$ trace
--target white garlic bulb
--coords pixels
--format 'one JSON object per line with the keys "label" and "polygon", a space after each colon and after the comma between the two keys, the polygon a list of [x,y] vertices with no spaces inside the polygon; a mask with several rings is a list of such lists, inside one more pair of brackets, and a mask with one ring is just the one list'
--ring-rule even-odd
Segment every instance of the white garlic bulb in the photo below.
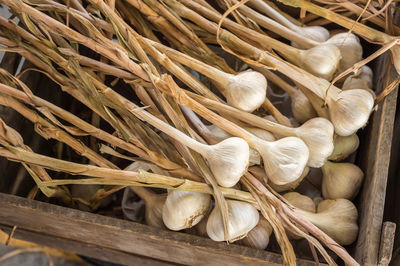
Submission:
{"label": "white garlic bulb", "polygon": [[330,81],[337,70],[341,59],[341,53],[340,49],[333,44],[321,44],[307,50],[304,50],[305,52],[301,54],[301,59],[296,64],[300,67],[314,75],[323,78]]}
{"label": "white garlic bulb", "polygon": [[321,189],[323,197],[327,199],[335,199],[342,198],[351,200],[356,196],[361,186],[364,174],[361,169],[357,166],[351,163],[339,163],[327,162],[322,168],[323,176]]}
{"label": "white garlic bulb", "polygon": [[344,199],[338,199],[334,200],[323,200],[318,206],[316,214],[299,209],[295,209],[294,211],[307,219],[323,231],[341,245],[350,245],[356,240],[358,233],[358,227],[357,223],[358,213],[356,208],[351,201]]}
{"label": "white garlic bulb", "polygon": [[218,206],[216,205],[210,215],[208,219],[207,226],[207,233],[210,238],[215,241],[226,241],[233,242],[240,239],[244,238],[248,233],[251,230],[258,224],[259,220],[259,213],[255,207],[248,203],[235,200],[227,200],[228,210],[229,214],[228,223],[228,228],[229,234],[226,238],[224,234],[223,222],[221,212]]}
{"label": "white garlic bulb", "polygon": [[235,75],[228,74],[229,85],[224,92],[228,104],[241,110],[249,112],[252,112],[261,106],[266,96],[267,85],[267,81],[265,77],[260,73],[256,71],[245,71],[239,73]]}
{"label": "white garlic bulb", "polygon": [[340,136],[335,134],[334,139],[334,149],[332,153],[329,157],[328,160],[335,161],[340,161],[346,158],[358,149],[359,143],[359,139],[356,133],[348,136]]}
{"label": "white garlic bulb", "polygon": [[351,89],[353,90],[340,91],[340,90],[333,92],[329,98],[328,96],[328,104],[330,117],[331,121],[335,128],[335,132],[339,135],[344,136],[348,136],[355,133],[358,129],[364,126],[367,122],[369,118],[371,112],[374,105],[374,99],[368,91],[361,89]]}
{"label": "white garlic bulb", "polygon": [[269,239],[271,234],[273,230],[270,224],[265,218],[261,216],[257,225],[248,233],[246,237],[241,240],[244,245],[255,248],[261,250],[262,250],[266,249],[269,243]]}
{"label": "white garlic bulb", "polygon": [[316,211],[316,207],[313,200],[310,198],[297,192],[287,192],[289,193],[285,193],[283,196],[287,201],[295,207],[307,211],[315,213]]}
{"label": "white garlic bulb", "polygon": [[341,58],[338,69],[338,73],[340,73],[351,67],[356,63],[362,60],[362,54],[363,50],[358,37],[352,33],[348,35],[347,31],[342,33],[339,33],[333,36],[324,43],[327,44],[332,44],[336,46],[340,49]]}
{"label": "white garlic bulb", "polygon": [[[301,183],[304,179],[309,173],[310,169],[309,167],[305,167],[301,176],[296,180],[292,182],[282,185],[277,185],[272,182],[268,182],[268,183],[276,192],[280,192],[289,191],[296,189]],[[264,178],[265,182],[267,182],[267,178]]]}
{"label": "white garlic bulb", "polygon": [[162,218],[165,225],[168,229],[176,231],[182,230],[193,226],[200,222],[202,218],[206,215],[209,209],[211,201],[211,196],[207,194],[194,192],[190,192],[177,190],[169,191],[169,192],[163,208]]}

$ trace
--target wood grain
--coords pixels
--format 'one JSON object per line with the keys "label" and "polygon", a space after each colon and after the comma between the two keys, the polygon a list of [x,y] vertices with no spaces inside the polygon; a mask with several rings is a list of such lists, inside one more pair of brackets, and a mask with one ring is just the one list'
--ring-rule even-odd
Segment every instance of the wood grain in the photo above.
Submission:
{"label": "wood grain", "polygon": [[[215,242],[211,240],[191,235],[163,230],[136,223],[89,213],[0,193],[0,225],[8,227],[18,225],[15,236],[28,240],[88,256],[99,256],[103,259],[112,261],[122,253],[126,255],[116,260],[123,264],[130,264],[131,258],[138,259],[149,256],[155,261],[159,260],[188,265],[281,265],[282,261],[281,255],[269,252],[257,250],[241,246]],[[297,264],[302,266],[315,265],[315,263],[299,259]]]}
{"label": "wood grain", "polygon": [[[359,235],[355,249],[355,259],[362,265],[377,265],[381,233],[387,181],[393,132],[393,127],[396,109],[398,87],[393,92],[386,97],[385,100],[378,105],[378,109],[372,115],[369,124],[365,130],[360,142],[364,146],[360,146],[358,164],[364,172],[365,176],[364,182],[358,206],[360,227]],[[389,54],[379,57],[375,72],[377,76],[375,82],[375,86],[378,92],[387,86],[397,75],[393,68],[388,71],[377,71],[384,69],[386,70],[391,63]]]}

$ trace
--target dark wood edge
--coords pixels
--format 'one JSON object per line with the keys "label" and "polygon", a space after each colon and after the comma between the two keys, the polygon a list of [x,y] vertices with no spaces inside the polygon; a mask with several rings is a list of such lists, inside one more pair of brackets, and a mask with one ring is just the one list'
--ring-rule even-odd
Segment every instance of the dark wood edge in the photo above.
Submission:
{"label": "dark wood edge", "polygon": [[[398,92],[398,87],[393,92],[386,97],[384,101],[379,104],[377,109],[372,115],[368,126],[364,131],[363,137],[360,142],[365,145],[358,151],[362,160],[358,160],[358,164],[364,172],[365,177],[358,206],[360,227],[359,236],[356,245],[354,255],[355,259],[362,265],[377,265],[378,261],[378,255],[380,244],[386,189],[389,167],[391,147]],[[387,69],[391,65],[390,58],[390,54],[387,53],[378,59],[375,74],[379,76],[375,78],[375,86],[378,92],[391,83],[398,74],[393,69],[379,72],[378,69]]]}
{"label": "dark wood edge", "polygon": [[[166,231],[140,224],[81,211],[0,193],[0,225],[7,227],[18,226],[16,237],[41,244],[50,245],[55,248],[65,249],[78,254],[89,256],[96,256],[103,251],[102,259],[115,262],[114,258],[120,254],[122,254],[118,262],[124,264],[129,264],[133,258],[137,260],[150,255],[155,263],[157,260],[189,265],[244,265],[282,265],[282,255],[231,244],[220,243],[204,238],[177,232]],[[311,261],[298,259],[298,265],[316,265]]]}

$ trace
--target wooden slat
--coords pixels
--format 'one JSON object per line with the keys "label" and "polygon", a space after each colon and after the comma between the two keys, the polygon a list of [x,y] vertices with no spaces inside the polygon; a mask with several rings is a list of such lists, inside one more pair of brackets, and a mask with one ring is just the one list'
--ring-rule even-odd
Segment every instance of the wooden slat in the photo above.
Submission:
{"label": "wooden slat", "polygon": [[394,238],[396,228],[396,224],[392,222],[384,222],[382,229],[382,233],[381,238],[379,253],[378,265],[381,266],[385,266],[389,265],[390,262],[392,257]]}
{"label": "wooden slat", "polygon": [[[282,256],[269,252],[257,250],[241,246],[215,242],[208,239],[186,234],[157,229],[144,225],[67,208],[0,193],[0,225],[9,227],[17,225],[16,236],[26,240],[74,252],[78,254],[90,256],[98,256],[106,260],[113,261],[120,254],[126,254],[116,260],[123,264],[131,264],[131,258],[138,259],[142,257],[151,256],[155,262],[159,260],[189,265],[282,265]],[[298,265],[315,265],[314,263],[304,260],[298,260]]]}
{"label": "wooden slat", "polygon": [[[383,102],[379,104],[378,109],[372,115],[368,126],[364,131],[363,137],[360,142],[364,145],[360,148],[359,153],[361,160],[358,161],[365,174],[364,182],[358,207],[359,213],[360,230],[355,251],[355,259],[362,265],[376,265],[378,262],[378,254],[380,243],[381,231],[385,199],[387,179],[390,159],[390,155],[393,132],[393,127],[396,109],[398,89],[397,87],[391,94],[387,96]],[[378,91],[386,87],[397,75],[394,70],[390,71],[385,71],[391,63],[389,54],[387,53],[378,60],[375,74],[378,76],[375,85]],[[380,72],[377,70],[385,70]]]}

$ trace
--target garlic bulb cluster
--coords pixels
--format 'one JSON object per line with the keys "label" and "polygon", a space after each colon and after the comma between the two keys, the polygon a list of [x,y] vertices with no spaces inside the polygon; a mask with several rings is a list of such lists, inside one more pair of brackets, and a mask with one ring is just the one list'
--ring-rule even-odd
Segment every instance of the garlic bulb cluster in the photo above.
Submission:
{"label": "garlic bulb cluster", "polygon": [[338,199],[334,200],[325,200],[319,203],[317,210],[317,214],[299,209],[293,210],[297,213],[307,219],[341,245],[350,245],[356,240],[358,233],[358,227],[357,223],[358,213],[356,208],[351,201],[344,199]]}
{"label": "garlic bulb cluster", "polygon": [[194,192],[190,192],[177,190],[169,191],[169,192],[163,208],[162,214],[162,218],[165,225],[168,229],[176,231],[182,230],[193,226],[200,222],[202,218],[206,215],[209,210],[211,202],[211,196],[207,194]]}
{"label": "garlic bulb cluster", "polygon": [[342,161],[358,149],[359,143],[359,139],[357,135],[358,134],[354,134],[347,136],[343,136],[335,135],[334,138],[334,149],[332,153],[329,157],[328,159],[331,161]]}
{"label": "garlic bulb cluster", "polygon": [[[263,140],[270,141],[275,141],[275,138],[273,134],[268,131],[259,128],[245,127],[244,128],[244,129]],[[214,125],[209,125],[207,127],[216,139],[220,140],[221,141],[231,137],[231,135],[225,131]],[[249,165],[257,165],[261,163],[261,158],[259,153],[255,150],[251,148],[250,147],[249,160]]]}
{"label": "garlic bulb cluster", "polygon": [[289,192],[283,195],[283,196],[289,203],[295,207],[309,212],[314,213],[316,212],[316,208],[313,200],[310,198],[297,192]]}
{"label": "garlic bulb cluster", "polygon": [[262,250],[266,249],[269,243],[269,240],[273,230],[270,224],[265,218],[261,216],[258,223],[252,230],[248,232],[247,236],[241,240],[242,243],[247,246],[261,250]]}
{"label": "garlic bulb cluster", "polygon": [[357,166],[351,163],[339,163],[327,162],[322,168],[323,175],[322,184],[321,188],[323,197],[327,199],[337,199],[342,198],[351,200],[356,196],[361,186],[363,179],[364,174],[361,169]]}
{"label": "garlic bulb cluster", "polygon": [[227,200],[228,210],[228,229],[229,235],[225,237],[221,212],[218,206],[215,206],[208,219],[207,224],[207,233],[210,238],[215,241],[226,241],[233,242],[243,238],[258,224],[259,220],[259,214],[256,208],[249,203],[233,200]]}

